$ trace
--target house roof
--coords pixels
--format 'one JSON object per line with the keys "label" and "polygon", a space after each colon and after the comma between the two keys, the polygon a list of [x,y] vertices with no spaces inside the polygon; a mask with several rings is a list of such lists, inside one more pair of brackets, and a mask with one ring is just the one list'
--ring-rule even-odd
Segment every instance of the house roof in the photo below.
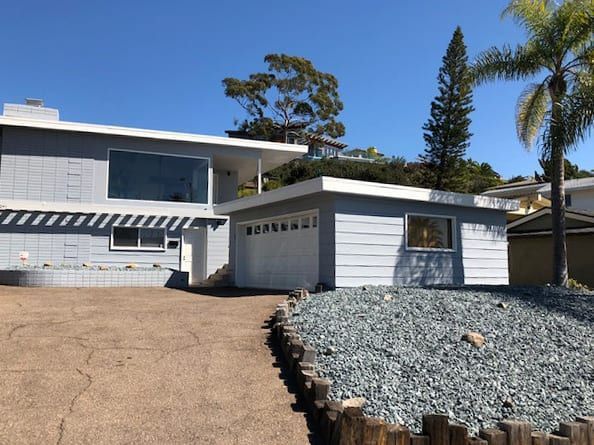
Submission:
{"label": "house roof", "polygon": [[284,187],[257,195],[239,199],[215,206],[215,214],[226,215],[243,210],[262,206],[323,192],[380,198],[394,199],[424,202],[465,207],[490,209],[502,211],[509,211],[518,209],[520,205],[517,201],[484,196],[463,194],[404,186],[328,177],[320,177]]}
{"label": "house roof", "polygon": [[[551,185],[552,184],[539,182],[532,180],[531,180],[494,187],[484,192],[483,195],[487,196],[504,197],[517,197],[528,194],[535,193],[540,193],[546,195],[550,195]],[[578,178],[580,179],[565,180],[565,188],[566,192],[570,192],[587,189],[594,189],[594,178]]]}
{"label": "house roof", "polygon": [[[508,236],[522,236],[547,235],[551,234],[552,220],[552,211],[550,207],[544,207],[530,214],[511,222],[507,226]],[[566,233],[572,233],[594,232],[594,212],[580,209],[568,208],[565,213],[566,217]]]}

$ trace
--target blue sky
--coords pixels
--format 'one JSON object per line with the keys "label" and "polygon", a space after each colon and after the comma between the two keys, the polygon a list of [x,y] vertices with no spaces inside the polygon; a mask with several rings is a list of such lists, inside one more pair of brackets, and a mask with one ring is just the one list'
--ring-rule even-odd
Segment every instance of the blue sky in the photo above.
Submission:
{"label": "blue sky", "polygon": [[[520,41],[523,35],[511,21],[498,19],[506,0],[330,1],[283,2],[279,1],[122,1],[105,0],[100,2],[20,0],[3,4],[0,38],[4,43],[0,74],[0,101],[20,102],[26,97],[42,97],[48,106],[59,108],[63,120],[88,122],[223,135],[243,113],[239,106],[224,96],[220,80],[228,76],[241,77],[264,69],[263,58],[267,53],[281,52],[310,58],[319,69],[336,75],[345,107],[341,117],[348,131],[343,140],[353,148],[374,145],[387,155],[401,155],[412,161],[424,148],[421,127],[428,117],[430,102],[436,93],[436,74],[455,25],[462,26],[471,57],[487,47]],[[476,89],[472,131],[474,135],[468,155],[476,160],[489,162],[504,176],[532,173],[537,167],[538,151],[526,152],[516,140],[514,122],[515,103],[523,84],[499,83]],[[594,169],[594,144],[590,140],[569,157],[583,168]]]}

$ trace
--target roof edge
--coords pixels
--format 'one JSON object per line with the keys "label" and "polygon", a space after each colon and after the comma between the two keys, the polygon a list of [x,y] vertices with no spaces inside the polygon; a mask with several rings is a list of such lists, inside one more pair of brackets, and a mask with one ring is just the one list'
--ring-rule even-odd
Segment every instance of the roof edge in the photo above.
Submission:
{"label": "roof edge", "polygon": [[292,144],[224,137],[220,136],[213,136],[190,133],[117,126],[111,125],[94,124],[64,121],[52,121],[0,116],[0,126],[22,127],[40,129],[89,133],[142,138],[149,139],[165,140],[227,146],[281,151],[307,154],[308,149],[307,145]]}
{"label": "roof edge", "polygon": [[215,208],[215,213],[225,215],[248,209],[275,203],[290,199],[294,199],[315,193],[324,192],[382,198],[425,202],[463,207],[490,209],[506,212],[519,209],[519,201],[478,195],[472,195],[390,184],[361,181],[323,176],[260,194],[219,204]]}

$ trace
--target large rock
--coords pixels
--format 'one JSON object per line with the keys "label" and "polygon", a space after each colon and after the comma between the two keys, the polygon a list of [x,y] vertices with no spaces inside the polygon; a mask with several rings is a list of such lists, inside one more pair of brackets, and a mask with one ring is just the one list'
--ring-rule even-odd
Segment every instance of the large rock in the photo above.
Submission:
{"label": "large rock", "polygon": [[471,344],[475,347],[479,348],[485,345],[485,340],[484,336],[479,333],[475,332],[468,332],[462,336],[462,340],[463,340]]}

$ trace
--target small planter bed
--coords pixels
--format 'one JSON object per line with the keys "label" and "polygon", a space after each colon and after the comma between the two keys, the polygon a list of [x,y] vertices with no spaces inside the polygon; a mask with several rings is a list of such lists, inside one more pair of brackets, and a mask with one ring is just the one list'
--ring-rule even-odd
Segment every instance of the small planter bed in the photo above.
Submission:
{"label": "small planter bed", "polygon": [[0,270],[0,284],[8,285],[34,287],[162,287],[171,282],[173,273],[170,269],[158,267],[114,266],[91,265],[85,266],[66,265],[52,266],[21,266],[13,268]]}
{"label": "small planter bed", "polygon": [[[466,430],[490,442],[488,427],[525,428],[530,438],[533,429],[551,433],[572,429],[562,423],[580,417],[577,434],[591,434],[594,441],[593,418],[582,417],[594,414],[594,300],[591,294],[548,288],[488,287],[433,289],[382,287],[363,287],[316,294],[297,303],[295,296],[277,310],[277,330],[298,381],[309,380],[310,404],[315,412],[316,393],[329,402],[317,403],[317,411],[331,412],[334,404],[348,399],[365,400],[361,414],[420,434],[429,430],[431,422],[453,423],[461,425],[466,439]],[[313,355],[317,358],[311,368],[307,363]],[[412,433],[412,442],[425,440]],[[445,414],[432,419],[431,413]]]}

